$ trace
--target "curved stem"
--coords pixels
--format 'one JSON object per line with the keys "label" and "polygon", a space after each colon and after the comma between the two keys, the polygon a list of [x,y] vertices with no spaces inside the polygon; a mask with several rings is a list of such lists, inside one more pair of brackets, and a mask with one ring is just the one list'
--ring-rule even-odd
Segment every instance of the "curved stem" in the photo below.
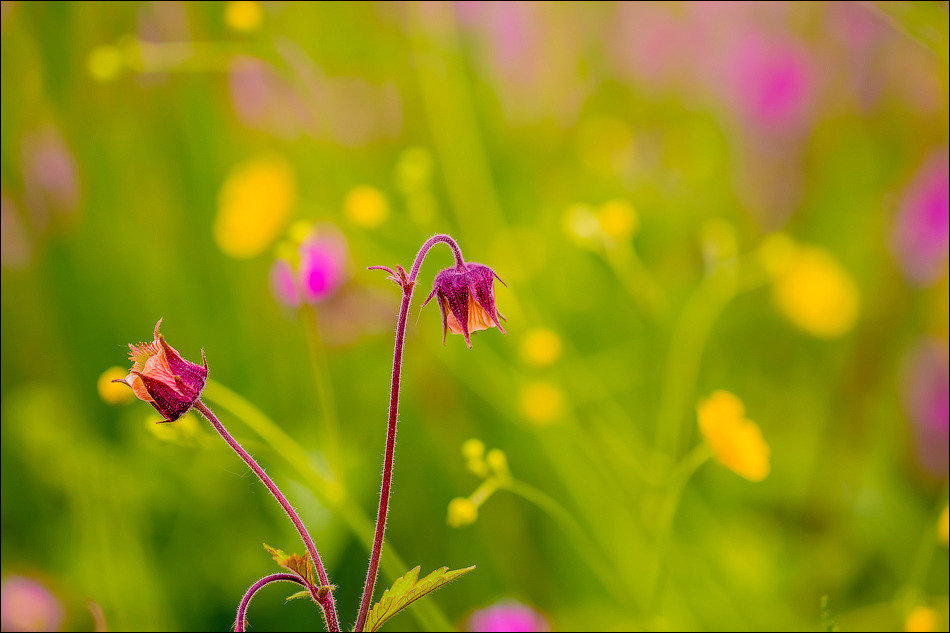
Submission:
{"label": "curved stem", "polygon": [[464,268],[464,260],[457,244],[449,235],[437,234],[428,239],[420,249],[416,256],[408,278],[402,285],[403,294],[397,324],[392,372],[387,438],[384,459],[383,474],[373,547],[355,628],[357,632],[362,632],[375,586],[385,531],[393,469],[400,380],[403,350],[407,319],[414,285],[425,256],[434,245],[444,241],[452,250],[455,258],[457,268]]}
{"label": "curved stem", "polygon": [[626,584],[616,569],[605,558],[604,554],[597,548],[577,521],[558,501],[534,486],[516,479],[511,479],[502,483],[501,487],[521,497],[539,508],[550,516],[572,539],[576,548],[603,585],[621,604],[626,604],[636,607],[632,594],[621,590],[620,586]]}
{"label": "curved stem", "polygon": [[242,633],[245,629],[246,617],[246,612],[250,602],[256,592],[271,582],[284,581],[293,582],[301,585],[305,584],[296,575],[288,573],[276,573],[264,577],[255,582],[247,591],[243,597],[238,608],[234,629],[236,633]]}
{"label": "curved stem", "polygon": [[431,248],[438,243],[443,242],[447,244],[452,250],[457,268],[462,269],[465,263],[460,249],[454,239],[445,234],[436,234],[429,238],[420,249],[414,261],[409,277],[409,282],[414,283],[426,255]]}
{"label": "curved stem", "polygon": [[712,452],[706,444],[699,444],[678,463],[669,476],[666,493],[659,508],[656,531],[656,539],[652,564],[648,571],[648,604],[652,613],[657,608],[664,572],[665,557],[671,541],[671,527],[683,493],[687,484],[695,472],[712,457]]}
{"label": "curved stem", "polygon": [[[257,407],[240,395],[210,378],[206,384],[203,395],[227,410],[244,423],[278,454],[285,458],[309,485],[319,501],[339,514],[369,553],[373,546],[374,527],[360,506],[351,499],[341,481],[329,481],[300,445]],[[451,630],[451,624],[435,601],[421,601],[412,612],[426,630],[435,631]],[[408,567],[390,544],[387,559],[381,562],[381,568],[393,581],[401,576]]]}
{"label": "curved stem", "polygon": [[[219,434],[253,471],[286,512],[300,535],[316,568],[321,585],[331,586],[320,557],[311,537],[296,512],[271,479],[257,463],[227,431],[214,414],[199,399],[193,406],[209,420]],[[328,592],[325,600],[319,604],[323,610],[327,626],[330,631],[336,632],[340,630],[335,608],[335,603],[332,592]]]}

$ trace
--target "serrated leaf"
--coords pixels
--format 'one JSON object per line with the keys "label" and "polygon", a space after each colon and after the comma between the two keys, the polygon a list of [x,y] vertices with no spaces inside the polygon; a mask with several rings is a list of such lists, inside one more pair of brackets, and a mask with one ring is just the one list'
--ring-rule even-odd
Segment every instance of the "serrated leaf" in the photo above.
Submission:
{"label": "serrated leaf", "polygon": [[423,597],[475,568],[475,565],[467,568],[449,571],[447,567],[442,567],[432,572],[421,580],[417,579],[421,568],[417,566],[395,581],[389,589],[385,590],[381,598],[372,608],[367,617],[362,631],[370,632],[377,631],[383,624],[402,610]]}
{"label": "serrated leaf", "polygon": [[265,543],[264,547],[271,555],[276,563],[280,566],[297,575],[310,586],[314,585],[314,569],[308,553],[303,555],[293,554],[287,554],[281,550],[270,546]]}

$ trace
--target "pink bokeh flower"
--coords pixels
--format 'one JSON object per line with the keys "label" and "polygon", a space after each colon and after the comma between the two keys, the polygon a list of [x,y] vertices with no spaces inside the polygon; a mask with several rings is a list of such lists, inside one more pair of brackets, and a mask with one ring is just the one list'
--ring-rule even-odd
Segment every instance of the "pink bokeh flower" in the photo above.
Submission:
{"label": "pink bokeh flower", "polygon": [[32,579],[16,575],[10,575],[4,579],[0,588],[0,627],[4,631],[59,631],[64,621],[64,610],[59,600],[42,584]]}
{"label": "pink bokeh flower", "polygon": [[931,475],[945,477],[948,472],[948,408],[948,383],[950,379],[950,367],[948,363],[948,351],[946,343],[938,339],[926,339],[917,343],[907,355],[903,379],[903,405],[908,416],[912,421],[918,459],[921,467]]}
{"label": "pink bokeh flower", "polygon": [[914,283],[924,285],[931,283],[941,276],[948,254],[948,217],[950,213],[950,163],[948,149],[944,148],[931,154],[919,169],[904,191],[893,232],[892,245],[902,271]]}
{"label": "pink bokeh flower", "polygon": [[228,73],[229,89],[234,110],[240,122],[251,129],[266,131],[282,138],[297,138],[307,128],[313,125],[310,114],[300,94],[294,89],[289,80],[279,74],[273,66],[260,59],[240,54],[230,61]]}
{"label": "pink bokeh flower", "polygon": [[346,280],[347,245],[344,239],[336,228],[325,224],[315,226],[300,244],[293,258],[297,262],[291,262],[289,258],[279,258],[274,261],[270,273],[270,282],[272,293],[278,302],[290,308],[297,308],[303,303],[319,303],[331,296]]}
{"label": "pink bokeh flower", "polygon": [[814,96],[816,79],[813,61],[805,49],[793,41],[777,37],[767,37],[754,31],[749,31],[736,43],[731,55],[731,87],[738,110],[748,122],[761,131],[776,134],[793,134],[802,130],[806,125]]}
{"label": "pink bokeh flower", "polygon": [[33,223],[36,229],[41,231],[46,228],[51,215],[70,215],[78,209],[80,193],[75,159],[59,130],[51,124],[33,131],[24,137],[22,145],[22,163],[24,186],[24,200],[33,217]]}
{"label": "pink bokeh flower", "polygon": [[466,624],[466,630],[473,632],[543,632],[550,631],[550,625],[543,615],[531,608],[515,601],[508,600],[499,602],[485,608],[477,610],[470,615]]}

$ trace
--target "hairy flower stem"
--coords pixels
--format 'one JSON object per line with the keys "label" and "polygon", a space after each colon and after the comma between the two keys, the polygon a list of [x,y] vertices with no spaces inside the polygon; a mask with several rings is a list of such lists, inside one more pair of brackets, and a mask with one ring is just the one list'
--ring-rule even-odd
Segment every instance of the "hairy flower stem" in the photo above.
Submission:
{"label": "hairy flower stem", "polygon": [[400,269],[399,277],[393,276],[402,289],[402,300],[397,324],[392,371],[388,425],[383,474],[373,547],[355,628],[357,632],[363,631],[376,581],[387,519],[393,469],[400,381],[404,341],[409,308],[416,279],[426,254],[437,243],[444,242],[452,249],[458,269],[464,269],[464,260],[457,244],[449,235],[437,234],[427,240],[417,254],[407,279],[404,271]]}
{"label": "hairy flower stem", "polygon": [[280,581],[284,581],[293,582],[302,585],[304,584],[298,576],[288,573],[276,573],[264,577],[255,582],[247,591],[243,597],[238,608],[234,629],[235,633],[241,633],[245,631],[246,619],[246,612],[251,600],[257,592],[269,583]]}
{"label": "hairy flower stem", "polygon": [[[320,583],[324,586],[331,586],[321,559],[312,539],[298,515],[286,498],[270,478],[258,464],[228,432],[209,408],[199,400],[194,403],[194,408],[203,414],[227,443],[242,459],[258,477],[286,512],[303,540],[312,561],[317,571]],[[335,607],[335,602],[331,591],[327,593],[326,598],[319,603],[323,611],[329,631],[337,633],[340,629]]]}

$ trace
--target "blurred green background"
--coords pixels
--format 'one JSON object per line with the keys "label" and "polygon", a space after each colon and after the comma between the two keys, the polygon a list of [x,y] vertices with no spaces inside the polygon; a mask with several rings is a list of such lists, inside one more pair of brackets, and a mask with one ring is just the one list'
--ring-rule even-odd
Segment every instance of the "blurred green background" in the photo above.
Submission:
{"label": "blurred green background", "polygon": [[[468,259],[491,265],[508,284],[495,290],[507,333],[479,332],[470,351],[455,334],[442,347],[437,306],[418,308],[436,271],[452,262],[447,248],[437,247],[424,265],[408,329],[389,539],[376,595],[411,566],[478,569],[387,624],[388,630],[464,627],[473,610],[510,599],[535,608],[552,629],[947,629],[947,3],[584,3],[2,2],[2,557],[4,629],[42,625],[92,631],[97,607],[111,630],[223,630],[232,624],[239,597],[255,579],[277,570],[260,543],[302,552],[296,532],[264,489],[200,418],[158,427],[151,407],[96,384],[109,367],[128,368],[126,344],[149,340],[155,320],[186,359],[206,352],[212,380],[205,399],[289,496],[312,531],[336,589],[342,621],[355,621],[379,486],[398,290],[367,265],[409,266],[419,245],[436,231],[452,234]],[[697,426],[696,405],[719,388],[737,395],[772,453],[769,476],[753,482],[708,456]],[[309,231],[346,248],[314,307],[296,307],[274,289],[276,260],[298,267],[298,244]],[[258,630],[316,630],[322,623],[314,606],[275,586],[260,593],[249,618]],[[513,480],[495,491],[460,452],[469,437],[505,453]],[[39,581],[56,602],[14,600],[10,578]],[[449,502],[477,491],[478,519],[447,522]],[[740,461],[762,447],[754,442],[735,446]]]}

